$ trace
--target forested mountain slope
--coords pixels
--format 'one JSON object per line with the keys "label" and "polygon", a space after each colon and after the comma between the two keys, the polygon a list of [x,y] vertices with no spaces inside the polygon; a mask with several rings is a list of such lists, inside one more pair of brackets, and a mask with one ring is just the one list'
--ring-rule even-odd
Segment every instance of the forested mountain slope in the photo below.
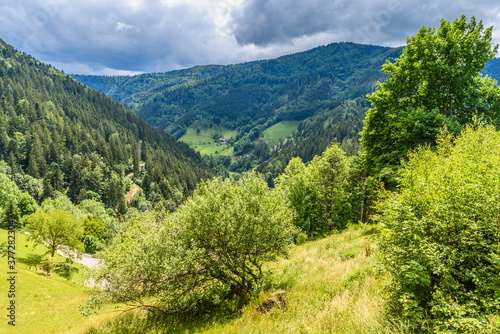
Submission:
{"label": "forested mountain slope", "polygon": [[260,162],[257,167],[257,171],[265,175],[267,181],[271,186],[275,178],[284,171],[290,160],[295,157],[299,157],[305,162],[309,162],[316,156],[321,155],[332,142],[338,142],[340,146],[349,156],[356,155],[360,149],[359,138],[359,134],[363,127],[363,121],[366,111],[369,107],[369,101],[364,97],[360,97],[354,100],[347,100],[339,102],[333,102],[318,110],[315,115],[301,122],[298,127],[297,132],[276,150],[270,150],[266,156],[261,157]]}
{"label": "forested mountain slope", "polygon": [[111,97],[128,105],[150,124],[180,137],[188,126],[212,127],[219,126],[239,131],[236,139],[253,140],[264,130],[280,120],[302,120],[312,116],[319,110],[332,102],[355,98],[373,91],[377,82],[384,79],[380,66],[387,60],[393,60],[400,55],[402,49],[349,43],[336,43],[303,52],[273,59],[226,66],[200,66],[184,70],[155,74],[146,74],[130,77],[119,76],[115,77],[74,75],[76,79],[89,86],[97,89]]}
{"label": "forested mountain slope", "polygon": [[[392,61],[401,54],[402,48],[389,48],[349,43],[335,43],[304,52],[273,59],[226,66],[200,66],[172,72],[129,76],[92,76],[74,75],[76,79],[129,106],[151,124],[180,137],[188,126],[200,128],[215,128],[222,127],[237,130],[237,136],[233,142],[235,155],[246,155],[229,165],[227,158],[220,157],[231,171],[241,172],[255,168],[266,175],[270,183],[284,168],[292,157],[299,156],[306,162],[322,152],[332,141],[337,140],[348,154],[355,154],[359,146],[358,139],[365,113],[370,106],[364,95],[373,91],[377,82],[385,80],[380,67],[387,60]],[[282,120],[303,120],[294,136],[277,147],[267,146],[265,140],[260,140],[265,129]],[[500,60],[496,58],[488,63],[483,73],[495,79],[500,79]]]}
{"label": "forested mountain slope", "polygon": [[498,81],[500,81],[500,58],[496,58],[486,63],[484,70],[482,71],[483,75],[487,75],[494,79]]}
{"label": "forested mountain slope", "polygon": [[123,197],[124,189],[123,181],[126,174],[133,172],[138,175],[143,162],[148,173],[141,172],[148,176],[142,186],[146,191],[151,184],[163,185],[156,199],[169,199],[175,190],[188,195],[201,177],[209,177],[212,173],[203,166],[200,155],[168,134],[152,127],[123,105],[102,94],[79,83],[69,76],[17,50],[0,40],[0,170],[11,177],[22,190],[26,190],[39,201],[51,196],[54,191],[65,192],[74,203],[87,198],[99,200],[114,208]]}

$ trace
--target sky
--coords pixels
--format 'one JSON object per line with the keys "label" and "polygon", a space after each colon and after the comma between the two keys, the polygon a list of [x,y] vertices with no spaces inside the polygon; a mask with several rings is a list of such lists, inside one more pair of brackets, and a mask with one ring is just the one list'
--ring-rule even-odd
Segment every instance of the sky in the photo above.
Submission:
{"label": "sky", "polygon": [[441,19],[453,20],[463,14],[469,17],[473,15],[487,27],[494,25],[493,42],[500,45],[500,2],[496,0],[478,1],[448,0],[186,0],[0,0],[0,38],[22,51],[69,74],[89,74],[112,75],[135,74],[147,72],[164,72],[198,65],[239,63],[248,61],[273,58],[336,42],[350,42],[388,46],[404,46],[407,36],[417,33],[421,26],[438,27]]}

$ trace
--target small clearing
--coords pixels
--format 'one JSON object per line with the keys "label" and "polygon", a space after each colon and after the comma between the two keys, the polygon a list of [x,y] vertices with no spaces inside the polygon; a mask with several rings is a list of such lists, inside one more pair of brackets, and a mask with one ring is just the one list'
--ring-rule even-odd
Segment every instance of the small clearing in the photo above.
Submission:
{"label": "small clearing", "polygon": [[137,192],[140,189],[138,185],[132,182],[131,185],[130,189],[125,195],[125,200],[127,204],[128,204],[133,197]]}

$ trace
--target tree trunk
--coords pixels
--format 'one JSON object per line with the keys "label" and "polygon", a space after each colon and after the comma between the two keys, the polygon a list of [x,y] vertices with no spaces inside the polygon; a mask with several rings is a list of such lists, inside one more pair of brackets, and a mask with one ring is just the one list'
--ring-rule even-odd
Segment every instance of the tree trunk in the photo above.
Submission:
{"label": "tree trunk", "polygon": [[248,290],[246,289],[241,288],[241,287],[234,284],[231,285],[231,290],[239,297],[243,300],[245,304],[248,304],[250,302],[250,298]]}

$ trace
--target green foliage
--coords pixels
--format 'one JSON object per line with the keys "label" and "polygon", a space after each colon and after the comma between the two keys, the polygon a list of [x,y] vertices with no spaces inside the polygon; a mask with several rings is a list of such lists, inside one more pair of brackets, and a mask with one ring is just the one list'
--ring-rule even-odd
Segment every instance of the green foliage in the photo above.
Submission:
{"label": "green foliage", "polygon": [[82,239],[82,244],[83,242],[85,252],[92,254],[94,254],[97,252],[101,251],[105,248],[105,244],[103,243],[102,239],[96,237],[92,235],[84,235]]}
{"label": "green foliage", "polygon": [[41,206],[41,209],[46,212],[57,210],[61,210],[67,212],[78,219],[82,219],[85,217],[84,213],[80,210],[78,206],[76,206],[71,202],[69,198],[63,195],[60,195],[53,199],[48,199],[44,201]]}
{"label": "green foliage", "polygon": [[358,141],[359,137],[359,133],[362,129],[362,121],[368,108],[369,104],[366,98],[358,98],[354,100],[346,100],[340,103],[330,103],[323,108],[317,111],[315,115],[299,123],[296,133],[284,143],[275,147],[270,151],[269,155],[260,159],[257,169],[258,172],[264,174],[269,185],[272,185],[275,178],[280,174],[284,172],[285,168],[292,158],[296,157],[300,157],[304,163],[310,162],[315,156],[320,155],[334,142],[340,143],[340,147],[345,151],[348,156],[357,155],[360,148]]}
{"label": "green foliage", "polygon": [[38,207],[35,200],[26,192],[21,192],[17,185],[4,174],[0,172],[0,215],[1,219],[0,222],[1,226],[6,227],[9,221],[15,221],[15,225],[19,227],[21,217],[32,213],[36,211]]}
{"label": "green foliage", "polygon": [[105,227],[103,223],[100,220],[94,219],[91,220],[87,218],[85,218],[82,223],[83,223],[83,236],[88,235],[93,236],[99,239],[102,239],[105,235]]}
{"label": "green foliage", "polygon": [[[358,225],[341,233],[333,235],[292,248],[289,257],[265,265],[273,274],[262,283],[263,291],[241,310],[233,308],[216,309],[203,316],[198,314],[180,316],[176,314],[166,316],[151,312],[129,312],[118,315],[107,323],[94,320],[87,322],[92,328],[83,332],[87,334],[138,333],[150,334],[165,333],[193,333],[216,334],[253,333],[327,333],[364,334],[406,334],[410,332],[403,320],[385,318],[385,297],[381,290],[386,282],[386,276],[373,268],[373,258],[364,256],[363,248],[373,244],[368,236],[375,227],[368,225]],[[257,305],[269,305],[273,296],[286,290],[286,311],[276,307],[263,314],[255,310]],[[347,249],[354,251],[355,257],[342,262],[339,255]],[[94,299],[95,304],[99,304],[103,300]],[[115,307],[115,303],[108,306]]]}
{"label": "green foliage", "polygon": [[42,270],[46,272],[47,275],[50,275],[55,268],[56,270],[57,264],[57,263],[55,259],[51,256],[45,255],[41,260],[39,265]]}
{"label": "green foliage", "polygon": [[408,319],[416,330],[428,328],[434,332],[445,333],[464,333],[481,332],[488,328],[487,316],[499,312],[500,269],[494,260],[500,253],[500,208],[498,204],[500,200],[500,135],[493,126],[477,123],[472,126],[467,126],[462,134],[455,139],[444,131],[438,138],[438,145],[434,151],[424,147],[409,155],[409,160],[401,166],[399,182],[400,190],[396,192],[382,191],[382,198],[377,205],[380,215],[377,219],[384,224],[380,237],[380,257],[384,267],[392,278],[390,289],[395,310]]}
{"label": "green foliage", "polygon": [[[158,129],[154,129],[129,109],[94,90],[88,88],[66,75],[16,50],[0,40],[1,53],[0,66],[0,161],[4,162],[2,168],[21,190],[26,191],[39,203],[46,199],[57,197],[59,193],[64,193],[76,204],[88,198],[103,201],[108,207],[117,208],[123,192],[125,172],[144,175],[144,161],[151,181],[157,183],[165,179],[173,186],[188,194],[193,191],[197,182],[203,177],[209,177],[213,174],[204,167],[200,156],[185,144],[176,142],[173,137]],[[159,200],[170,200],[160,195]]]}
{"label": "green foliage", "polygon": [[37,211],[38,207],[37,203],[36,202],[27,192],[23,192],[19,198],[18,200],[18,204],[17,204],[20,210],[21,214],[21,216],[24,216],[29,215]]}
{"label": "green foliage", "polygon": [[20,224],[21,212],[14,200],[10,200],[6,203],[5,207],[1,213],[0,222],[0,227],[10,229],[14,228],[15,229],[20,227]]}
{"label": "green foliage", "polygon": [[317,237],[333,230],[343,230],[349,221],[350,206],[349,201],[349,195],[346,191],[349,181],[350,162],[338,145],[333,143],[320,157],[316,156],[307,168],[299,157],[292,159],[285,170],[285,174],[276,179],[277,187],[284,190],[288,197],[291,209],[296,213],[294,223],[309,235]]}
{"label": "green foliage", "polygon": [[304,243],[308,240],[308,237],[306,233],[300,232],[295,239],[295,243],[298,245],[300,245]]}
{"label": "green foliage", "polygon": [[84,247],[80,240],[83,231],[80,221],[68,212],[60,209],[55,209],[47,212],[41,210],[28,217],[27,222],[27,228],[30,232],[29,240],[45,245],[50,248],[52,258],[58,249],[69,257],[79,256]]}
{"label": "green foliage", "polygon": [[376,91],[368,97],[373,106],[367,113],[361,139],[367,154],[367,162],[370,172],[377,174],[384,168],[390,168],[399,165],[400,159],[405,158],[408,151],[421,145],[434,144],[441,127],[446,126],[453,133],[459,133],[465,124],[470,123],[475,115],[482,115],[496,124],[500,107],[500,89],[493,80],[481,78],[481,72],[487,61],[493,58],[498,48],[491,45],[492,27],[486,29],[472,17],[469,21],[464,16],[451,22],[442,19],[439,29],[422,27],[416,35],[408,38],[407,43],[400,58],[394,63],[387,62],[383,67],[383,71],[390,76],[386,82],[378,85]]}
{"label": "green foliage", "polygon": [[16,199],[20,194],[19,188],[18,188],[16,184],[9,179],[5,174],[1,173],[0,174],[0,204],[3,208],[3,203],[7,203],[9,201],[16,201]]}
{"label": "green foliage", "polygon": [[134,223],[111,249],[107,256],[106,263],[98,272],[97,282],[106,280],[107,289],[101,292],[109,298],[128,301],[135,305],[142,305],[152,310],[156,309],[166,313],[193,310],[204,312],[211,306],[236,295],[245,303],[249,301],[250,295],[256,285],[266,274],[262,264],[286,255],[293,242],[294,227],[291,223],[292,217],[287,207],[284,196],[280,190],[269,190],[265,182],[255,174],[250,174],[237,181],[216,179],[201,183],[192,197],[182,204],[177,212],[167,215],[162,207],[158,206],[156,215]]}

